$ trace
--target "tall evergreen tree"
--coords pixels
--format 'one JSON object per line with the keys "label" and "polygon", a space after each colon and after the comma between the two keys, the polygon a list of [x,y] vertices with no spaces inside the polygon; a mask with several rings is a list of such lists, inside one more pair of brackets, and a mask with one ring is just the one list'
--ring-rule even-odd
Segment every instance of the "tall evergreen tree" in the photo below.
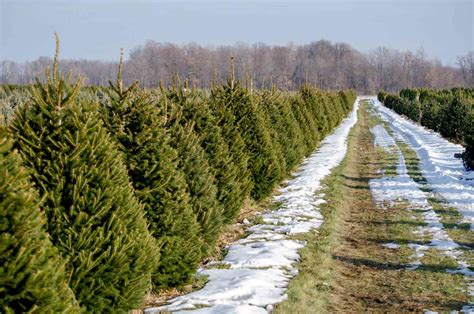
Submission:
{"label": "tall evergreen tree", "polygon": [[306,113],[309,114],[308,120],[312,121],[315,128],[314,130],[315,134],[311,147],[311,151],[316,147],[330,128],[328,121],[329,117],[329,113],[325,106],[323,97],[316,92],[318,91],[311,86],[306,84],[302,86],[300,91],[303,101],[303,105],[306,109]]}
{"label": "tall evergreen tree", "polygon": [[276,152],[272,144],[270,134],[264,116],[263,109],[259,107],[252,99],[248,93],[240,84],[231,80],[227,85],[223,87],[223,93],[231,94],[226,104],[235,118],[234,125],[242,137],[247,152],[249,156],[249,169],[252,175],[253,187],[251,194],[254,199],[260,200],[269,195],[269,194],[281,178],[280,166],[278,163]]}
{"label": "tall evergreen tree", "polygon": [[138,90],[136,85],[132,85],[129,89],[123,90],[121,76],[121,58],[118,81],[116,85],[111,84],[108,98],[102,102],[101,109],[104,122],[110,133],[118,142],[121,150],[124,154],[127,168],[137,195],[144,205],[151,233],[162,244],[160,261],[153,275],[153,284],[158,288],[180,285],[187,282],[196,269],[201,250],[200,227],[192,210],[184,174],[178,167],[179,161],[177,153],[170,145],[170,138],[163,125],[163,118],[147,92]]}
{"label": "tall evergreen tree", "polygon": [[264,125],[270,136],[270,140],[274,153],[276,159],[278,163],[280,181],[286,175],[286,162],[281,141],[283,134],[281,131],[282,116],[277,107],[278,97],[276,90],[274,88],[270,90],[252,94],[253,101],[261,115],[264,122]]}
{"label": "tall evergreen tree", "polygon": [[188,92],[183,88],[177,88],[167,92],[167,97],[172,100],[176,107],[176,111],[173,116],[177,121],[173,122],[184,126],[189,123],[193,124],[195,133],[199,136],[201,140],[200,144],[204,150],[209,164],[213,169],[217,187],[217,198],[223,208],[223,215],[224,223],[228,223],[232,222],[241,209],[243,202],[241,187],[238,180],[240,170],[235,163],[227,143],[222,136],[221,130],[217,123],[217,119],[213,114],[206,96],[194,90]]}
{"label": "tall evergreen tree", "polygon": [[169,126],[173,135],[172,144],[179,154],[179,166],[184,172],[190,196],[190,201],[194,212],[201,227],[201,236],[204,242],[202,249],[202,257],[209,255],[215,248],[215,244],[223,223],[223,208],[219,203],[217,197],[217,188],[213,171],[205,157],[205,153],[200,144],[201,141],[198,135],[194,132],[192,122],[183,126],[176,124]]}
{"label": "tall evergreen tree", "polygon": [[297,93],[297,95],[291,99],[291,112],[296,120],[297,124],[300,128],[303,138],[305,142],[305,156],[309,155],[314,149],[316,144],[319,140],[318,128],[317,127],[314,118],[307,107],[301,94],[302,93]]}
{"label": "tall evergreen tree", "polygon": [[12,126],[18,148],[25,162],[25,166],[32,171],[32,179],[44,200],[43,208],[47,218],[47,228],[53,243],[67,260],[66,270],[71,273],[70,285],[82,307],[88,311],[102,312],[107,311],[124,312],[140,306],[145,293],[151,286],[151,272],[158,261],[159,248],[147,229],[143,208],[134,195],[121,154],[100,121],[95,104],[81,102],[76,97],[80,82],[72,86],[58,73],[58,44],[52,71],[45,84],[37,82],[33,90],[32,104],[19,110]]}
{"label": "tall evergreen tree", "polygon": [[[240,208],[240,206],[249,195],[253,188],[252,176],[249,167],[249,156],[246,145],[241,135],[236,122],[236,118],[228,104],[238,101],[234,92],[230,85],[226,85],[218,87],[214,87],[211,92],[209,103],[212,113],[215,117],[218,126],[221,131],[222,136],[227,143],[229,150],[229,152],[235,164],[239,170],[238,174],[236,178],[239,187],[238,192],[234,193],[234,195]],[[236,211],[233,215],[237,215]]]}
{"label": "tall evergreen tree", "polygon": [[289,96],[285,96],[280,94],[273,94],[265,93],[263,95],[262,104],[267,110],[272,117],[272,122],[274,133],[277,137],[278,143],[285,159],[286,172],[289,173],[299,162],[305,153],[305,143],[300,128],[291,111],[290,104],[290,100],[293,95]]}
{"label": "tall evergreen tree", "polygon": [[80,310],[74,295],[67,283],[67,276],[62,259],[57,249],[53,247],[45,230],[45,221],[41,211],[39,198],[37,193],[30,181],[28,172],[21,165],[21,159],[17,151],[12,149],[12,142],[5,129],[0,127],[0,312],[6,313],[39,312],[49,313],[60,312],[76,313]]}

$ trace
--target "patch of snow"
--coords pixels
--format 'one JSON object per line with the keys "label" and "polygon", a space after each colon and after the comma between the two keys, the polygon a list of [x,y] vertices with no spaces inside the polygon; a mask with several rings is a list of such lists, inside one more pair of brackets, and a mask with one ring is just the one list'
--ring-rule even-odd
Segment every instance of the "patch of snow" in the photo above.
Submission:
{"label": "patch of snow", "polygon": [[422,265],[421,260],[421,259],[424,255],[424,251],[428,250],[430,246],[425,245],[421,245],[416,243],[410,243],[409,242],[408,247],[415,250],[415,252],[413,256],[412,256],[415,260],[415,261],[410,263],[408,267],[405,268],[408,270],[414,270],[418,268],[418,267]]}
{"label": "patch of snow", "polygon": [[322,193],[316,194],[321,187],[321,180],[330,174],[331,170],[339,164],[347,153],[347,139],[350,130],[357,120],[358,98],[350,115],[328,136],[324,139],[314,153],[305,160],[293,179],[288,181],[288,185],[281,189],[281,194],[274,199],[282,204],[279,209],[265,212],[262,216],[264,223],[248,228],[249,236],[236,242],[228,247],[228,254],[218,265],[228,265],[229,269],[207,268],[199,271],[199,274],[208,276],[208,281],[204,288],[172,299],[167,305],[145,309],[145,313],[155,313],[161,311],[168,311],[182,313],[265,313],[273,311],[273,305],[288,298],[285,293],[290,279],[296,275],[298,271],[293,265],[299,258],[298,250],[304,246],[302,242],[288,239],[288,235],[305,232],[319,227],[324,220],[317,207],[324,202]]}
{"label": "patch of snow", "polygon": [[[403,155],[393,139],[389,140],[390,135],[379,130],[374,135],[374,141],[380,142],[383,136],[383,143],[394,143],[395,147],[391,148],[394,153],[398,155],[397,175],[393,177],[385,177],[370,180],[369,184],[371,192],[376,202],[383,204],[387,201],[391,204],[402,201],[407,201],[412,208],[421,209],[424,222],[428,225],[419,227],[419,234],[429,234],[431,238],[429,245],[422,245],[411,242],[408,246],[415,250],[415,262],[411,263],[408,269],[417,269],[421,264],[421,259],[424,255],[424,251],[430,248],[435,248],[445,255],[454,259],[458,262],[459,268],[448,271],[452,273],[460,273],[466,276],[470,293],[474,292],[474,272],[470,270],[468,263],[463,259],[459,244],[452,240],[445,230],[440,218],[429,203],[427,192],[422,191],[419,184],[412,179],[408,174]],[[373,101],[374,105],[378,110],[382,118],[389,123],[395,135],[399,134],[401,139],[416,151],[421,161],[420,167],[430,189],[437,190],[443,197],[447,197],[451,204],[456,205],[462,214],[470,213],[467,218],[472,217],[474,206],[474,187],[467,181],[463,183],[461,179],[472,175],[462,169],[455,165],[460,162],[453,157],[448,159],[449,153],[443,153],[443,148],[438,146],[440,142],[447,141],[420,127],[414,127],[413,123],[402,118],[393,112],[386,113],[388,109]],[[454,201],[453,195],[459,194],[456,199],[463,202]],[[432,176],[440,174],[441,177],[437,179]],[[441,181],[445,190],[440,190]],[[448,145],[447,150],[453,148]],[[416,135],[410,135],[412,131]]]}
{"label": "patch of snow", "polygon": [[382,244],[382,246],[390,249],[396,249],[400,248],[400,245],[396,243],[392,242],[388,243]]}
{"label": "patch of snow", "polygon": [[405,142],[416,152],[420,162],[420,169],[429,186],[453,207],[457,209],[462,215],[465,222],[471,223],[471,229],[474,230],[474,171],[467,171],[463,165],[461,159],[453,157],[455,153],[463,153],[464,149],[461,145],[454,144],[441,137],[438,133],[423,127],[397,114],[393,111],[381,105],[377,98],[372,98],[371,102],[384,121],[388,122],[394,134]]}
{"label": "patch of snow", "polygon": [[[371,193],[375,201],[382,204],[386,201],[392,204],[405,200],[411,204],[418,207],[425,208],[429,205],[426,196],[418,187],[417,183],[413,181],[409,175],[405,164],[405,160],[403,155],[393,139],[387,132],[378,131],[379,138],[374,137],[374,140],[380,142],[380,134],[383,134],[384,138],[383,143],[391,143],[389,147],[391,152],[397,154],[398,158],[397,171],[397,175],[394,177],[386,176],[379,178],[370,180],[369,185]],[[377,125],[379,130],[381,129],[385,130],[383,126]]]}
{"label": "patch of snow", "polygon": [[[260,307],[256,306],[244,305],[237,305],[237,306],[221,304],[217,304],[212,306],[194,310],[191,312],[202,314],[220,314],[224,313],[229,314],[267,314],[268,312],[264,309]],[[189,311],[177,311],[176,314],[182,314],[189,313]]]}
{"label": "patch of snow", "polygon": [[374,137],[374,146],[378,146],[384,149],[386,152],[391,153],[393,152],[393,148],[397,146],[394,140],[388,133],[385,128],[381,125],[377,125],[370,129],[370,130]]}

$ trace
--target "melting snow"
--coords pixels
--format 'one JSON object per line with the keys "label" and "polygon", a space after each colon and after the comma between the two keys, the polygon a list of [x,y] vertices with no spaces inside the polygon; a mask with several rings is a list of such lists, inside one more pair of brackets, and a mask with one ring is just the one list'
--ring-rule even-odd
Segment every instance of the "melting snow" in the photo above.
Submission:
{"label": "melting snow", "polygon": [[251,235],[230,245],[228,254],[220,264],[228,265],[229,269],[200,269],[200,274],[208,276],[208,282],[203,289],[170,300],[169,305],[145,309],[145,313],[152,313],[162,311],[205,313],[266,313],[272,310],[273,305],[286,299],[286,291],[289,280],[297,274],[297,269],[293,268],[293,263],[299,260],[298,250],[304,246],[302,242],[288,239],[288,235],[305,232],[319,227],[324,220],[317,207],[324,202],[322,194],[316,195],[321,186],[321,180],[329,174],[343,159],[347,150],[347,138],[350,130],[357,120],[358,98],[351,113],[332,134],[326,137],[316,151],[305,160],[295,176],[274,200],[282,204],[278,210],[269,211],[262,215],[264,223],[247,228]]}
{"label": "melting snow", "polygon": [[390,249],[396,249],[400,248],[400,245],[396,243],[392,242],[388,243],[382,244],[382,246]]}
{"label": "melting snow", "polygon": [[[472,223],[474,206],[474,189],[472,181],[465,179],[474,176],[465,170],[459,160],[453,157],[457,145],[451,144],[432,132],[415,125],[411,122],[402,118],[388,109],[383,107],[374,98],[373,103],[383,119],[389,123],[395,136],[399,139],[403,139],[410,147],[416,151],[421,161],[420,166],[423,175],[427,180],[427,185],[449,201],[456,208]],[[460,245],[453,241],[444,229],[439,217],[428,202],[427,192],[423,192],[419,184],[414,181],[408,174],[403,155],[393,139],[380,124],[370,130],[374,136],[374,145],[379,145],[388,152],[398,155],[397,175],[393,177],[387,176],[377,179],[370,180],[369,185],[375,201],[381,204],[388,202],[392,204],[397,202],[404,201],[408,202],[411,208],[423,210],[422,215],[426,226],[419,227],[418,233],[430,235],[431,240],[426,246],[411,242],[408,246],[415,250],[414,261],[407,269],[416,269],[422,264],[421,259],[424,255],[424,251],[434,247],[446,255],[458,261],[458,268],[449,272],[465,274],[469,282],[468,287],[472,296],[474,289],[474,284],[473,280],[474,272],[469,269],[469,265],[463,260]]]}
{"label": "melting snow", "polygon": [[437,133],[427,129],[400,116],[391,110],[381,105],[379,101],[374,98],[372,101],[376,110],[377,110],[384,121],[388,122],[394,134],[408,144],[417,154],[420,161],[420,168],[423,176],[427,181],[431,189],[440,194],[447,202],[461,213],[465,222],[471,223],[471,229],[474,229],[474,171],[467,171],[463,165],[461,159],[455,158],[453,154],[463,152],[463,147],[459,145],[451,143],[442,137]]}
{"label": "melting snow", "polygon": [[394,140],[387,132],[382,125],[377,125],[370,130],[374,137],[374,145],[379,145],[386,151],[389,153],[394,153],[398,156],[397,173],[395,177],[386,176],[381,178],[370,180],[369,185],[372,194],[375,201],[382,204],[386,201],[388,201],[392,204],[406,199],[411,204],[421,207],[427,207],[428,203],[425,195],[418,187],[418,186],[410,177],[407,170],[404,157]]}

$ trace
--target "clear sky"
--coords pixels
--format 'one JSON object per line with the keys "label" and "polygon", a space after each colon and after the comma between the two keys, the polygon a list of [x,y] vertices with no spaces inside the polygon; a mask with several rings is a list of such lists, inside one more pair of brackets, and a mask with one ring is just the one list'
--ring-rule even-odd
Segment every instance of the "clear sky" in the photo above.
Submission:
{"label": "clear sky", "polygon": [[378,46],[385,46],[402,50],[416,50],[423,46],[429,57],[437,58],[446,63],[454,64],[457,56],[462,55],[473,49],[473,30],[474,0],[325,0],[321,1],[295,0],[114,0],[0,0],[0,59],[9,59],[17,61],[33,60],[41,56],[52,56],[54,48],[53,32],[57,30],[61,39],[61,57],[112,60],[118,59],[120,46],[128,53],[135,46],[143,44],[148,40],[178,43],[196,42],[204,45],[213,44],[231,44],[237,42],[264,42],[269,44],[304,43],[321,39],[348,43],[357,49],[366,52]]}

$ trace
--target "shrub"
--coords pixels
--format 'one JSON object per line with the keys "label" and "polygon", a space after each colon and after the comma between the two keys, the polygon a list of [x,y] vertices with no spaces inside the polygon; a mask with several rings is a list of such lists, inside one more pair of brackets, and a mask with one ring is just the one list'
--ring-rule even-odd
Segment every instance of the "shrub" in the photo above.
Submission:
{"label": "shrub", "polygon": [[384,103],[385,99],[387,95],[388,94],[383,91],[380,91],[377,96],[378,100],[383,103]]}

